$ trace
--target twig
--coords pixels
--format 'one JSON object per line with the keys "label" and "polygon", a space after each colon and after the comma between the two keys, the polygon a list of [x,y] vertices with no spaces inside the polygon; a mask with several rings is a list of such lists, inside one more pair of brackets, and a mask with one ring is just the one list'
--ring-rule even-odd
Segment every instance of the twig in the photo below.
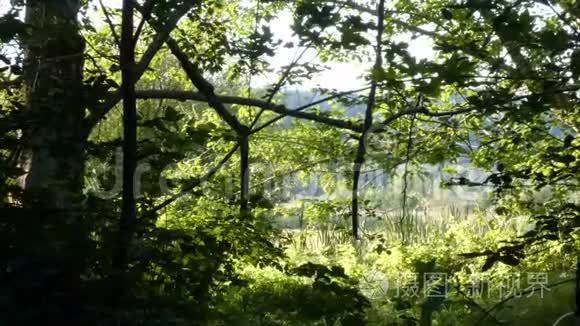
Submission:
{"label": "twig", "polygon": [[[406,153],[405,163],[404,167],[402,199],[402,215],[399,222],[401,230],[401,237],[404,246],[405,243],[405,236],[404,223],[407,216],[407,209],[408,187],[408,168],[411,157],[412,145],[412,141],[414,126],[416,118],[416,114],[411,115],[411,122],[408,135]],[[418,107],[422,105],[421,95],[420,94],[415,106]]]}
{"label": "twig", "polygon": [[105,19],[107,23],[108,24],[114,39],[118,47],[120,47],[121,43],[121,42],[120,38],[115,29],[115,27],[112,21],[108,11],[101,0],[99,0],[99,3],[102,10],[105,16]]}
{"label": "twig", "polygon": [[[276,122],[290,115],[293,116],[297,116],[297,114],[304,110],[325,102],[348,95],[357,93],[371,88],[372,87],[368,86],[367,87],[338,93],[324,98],[310,103],[284,113],[274,118],[251,131],[251,135],[252,134],[256,133],[262,130]],[[362,131],[362,129],[357,128],[357,130],[352,131]],[[350,127],[345,129],[351,129]]]}
{"label": "twig", "polygon": [[[287,67],[284,72],[280,77],[278,81],[272,89],[266,100],[269,104],[273,100],[274,96],[278,93],[287,80],[290,73],[293,68],[297,65],[299,61],[307,51],[308,47],[305,47],[298,57],[291,62]],[[264,111],[263,107],[261,109],[253,120],[249,126],[250,130],[254,127],[259,120]]]}

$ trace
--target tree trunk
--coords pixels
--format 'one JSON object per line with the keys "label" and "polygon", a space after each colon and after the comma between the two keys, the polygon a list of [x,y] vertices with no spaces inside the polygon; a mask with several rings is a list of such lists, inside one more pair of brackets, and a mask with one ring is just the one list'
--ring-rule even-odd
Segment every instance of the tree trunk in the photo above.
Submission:
{"label": "tree trunk", "polygon": [[362,165],[363,165],[365,152],[363,145],[365,141],[362,139],[365,135],[361,135],[361,141],[360,139],[355,161],[353,167],[353,179],[351,201],[351,209],[352,231],[353,240],[357,240],[359,237],[358,233],[359,221],[359,202],[358,198],[359,192],[359,183]]}
{"label": "tree trunk", "polygon": [[250,174],[249,157],[249,137],[247,133],[241,135],[239,140],[240,144],[240,154],[241,158],[240,165],[240,185],[241,189],[240,194],[240,213],[242,217],[246,217],[250,214],[249,203]]}
{"label": "tree trunk", "polygon": [[[88,240],[88,233],[82,220],[82,195],[86,138],[83,132],[84,109],[83,102],[83,65],[84,41],[79,32],[77,17],[80,7],[80,0],[57,1],[37,0],[27,0],[25,21],[30,27],[30,34],[22,38],[25,55],[24,66],[24,105],[22,116],[26,117],[27,124],[23,126],[20,142],[21,153],[18,159],[24,174],[17,179],[23,195],[14,197],[27,209],[20,210],[18,218],[26,218],[27,226],[20,229],[12,244],[13,248],[19,248],[18,271],[32,271],[13,281],[17,286],[26,288],[27,296],[50,303],[59,309],[52,309],[47,321],[62,320],[73,321],[81,316],[79,301],[83,299],[81,275],[85,269],[85,259],[90,253],[91,244]],[[31,237],[21,237],[22,232],[35,235]]]}
{"label": "tree trunk", "polygon": [[[376,98],[377,83],[373,80],[369,94],[367,104],[362,132],[360,136],[356,155],[353,166],[353,178],[351,204],[352,234],[355,241],[359,238],[359,185],[361,170],[365,161],[366,149],[366,143],[368,139],[369,131],[373,123],[373,108],[375,104]],[[377,25],[376,48],[376,56],[373,71],[378,72],[382,67],[382,39],[384,22],[385,0],[380,0],[377,6],[377,17],[378,21]]]}
{"label": "tree trunk", "polygon": [[86,141],[82,131],[84,112],[81,95],[82,91],[84,41],[79,32],[77,17],[81,0],[57,1],[28,0],[26,8],[26,21],[33,29],[30,37],[26,42],[25,79],[26,107],[32,122],[22,133],[23,148],[20,163],[25,173],[18,182],[23,190],[22,202],[24,206],[38,206],[50,209],[68,210],[76,208],[81,203],[84,168],[84,159],[83,154]]}
{"label": "tree trunk", "polygon": [[123,121],[124,136],[123,141],[123,178],[122,211],[120,220],[118,246],[114,262],[115,276],[113,294],[113,302],[118,301],[125,291],[126,281],[125,276],[129,254],[130,244],[136,220],[136,208],[134,176],[137,164],[137,122],[134,69],[135,65],[135,52],[133,38],[133,0],[123,0],[122,31],[120,49],[120,60],[122,68]]}

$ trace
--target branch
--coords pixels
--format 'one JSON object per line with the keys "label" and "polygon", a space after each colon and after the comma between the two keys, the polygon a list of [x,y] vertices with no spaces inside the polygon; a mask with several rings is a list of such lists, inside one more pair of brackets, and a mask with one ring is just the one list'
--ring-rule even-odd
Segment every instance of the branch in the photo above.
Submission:
{"label": "branch", "polygon": [[430,111],[424,107],[417,107],[419,108],[406,109],[393,114],[387,118],[379,124],[372,127],[371,130],[374,133],[382,132],[385,131],[387,126],[388,126],[399,118],[408,115],[412,115],[421,114],[432,117],[436,117],[451,116],[459,114],[466,113],[473,111],[477,108],[471,107],[466,108],[447,111],[435,112]]}
{"label": "branch", "polygon": [[[395,17],[396,14],[412,14],[408,12],[403,12],[396,10],[387,10],[386,13],[393,24],[412,32],[430,37],[434,40],[440,40],[445,39],[444,35],[423,28],[416,25],[411,24],[404,20]],[[481,60],[487,62],[492,66],[497,64],[494,59],[494,57],[487,54],[480,49],[475,49],[468,47],[461,47],[446,43],[442,43],[449,47],[453,47]],[[374,15],[375,13],[373,9],[357,3],[351,0],[344,0],[342,3],[350,8]],[[502,65],[503,68],[507,70],[512,70],[507,65]],[[429,17],[425,17],[423,18],[429,19]],[[443,27],[440,24],[439,27]]]}
{"label": "branch", "polygon": [[[308,47],[305,47],[298,57],[289,64],[286,68],[276,84],[275,84],[270,93],[267,97],[266,101],[270,103],[278,92],[279,92],[286,82],[293,68],[296,66],[308,49]],[[252,130],[259,120],[264,111],[263,107],[258,113],[249,126],[250,130]]]}
{"label": "branch", "polygon": [[[246,127],[240,124],[237,118],[232,114],[228,110],[214,93],[214,88],[212,84],[204,78],[196,64],[192,63],[189,59],[189,56],[181,49],[176,40],[169,36],[164,39],[173,55],[177,58],[186,74],[192,83],[201,93],[208,105],[215,109],[225,122],[238,134],[247,134]],[[138,7],[138,11],[143,15],[144,19],[147,17],[147,13],[143,7]],[[160,34],[159,27],[155,26],[154,22],[150,22],[150,25]]]}
{"label": "branch", "polygon": [[134,9],[131,0],[124,0],[122,10],[121,39],[119,44],[120,58],[122,69],[122,82],[121,89],[123,100],[123,142],[122,209],[119,224],[117,249],[114,254],[112,264],[114,273],[113,282],[113,299],[116,303],[124,295],[126,288],[126,272],[131,241],[133,237],[137,215],[134,188],[134,176],[137,163],[137,122],[134,69],[135,65],[135,50],[133,40],[133,19]]}
{"label": "branch", "polygon": [[[232,114],[220,99],[214,92],[214,86],[207,80],[203,76],[197,65],[190,60],[188,55],[182,50],[176,40],[169,36],[165,41],[171,52],[178,60],[191,83],[201,94],[205,100],[236,133],[238,137],[238,145],[240,149],[241,161],[241,185],[242,193],[240,203],[240,210],[243,216],[248,210],[247,202],[249,185],[249,163],[248,159],[249,147],[249,142],[248,138],[250,129],[246,126],[240,123],[236,116]],[[158,28],[153,24],[149,24],[156,30]],[[141,12],[145,18],[146,14],[142,9]]]}
{"label": "branch", "polygon": [[[134,38],[134,42],[136,45],[146,22],[150,17],[151,12],[156,1],[152,0],[147,0],[144,4],[141,11],[142,17],[141,21],[140,21],[135,33]],[[136,7],[139,7],[137,3],[136,2]]]}
{"label": "branch", "polygon": [[[251,132],[252,134],[258,132],[272,124],[282,119],[287,116],[291,116],[308,119],[299,115],[312,115],[314,114],[300,112],[306,109],[310,108],[314,106],[328,101],[334,99],[366,90],[371,87],[366,87],[357,89],[338,93],[321,99],[302,106],[284,113],[278,112],[282,114],[281,115],[265,123]],[[342,127],[344,129],[349,129],[358,132],[362,132],[362,126],[356,125],[356,126],[349,123],[357,129],[350,128],[346,128]],[[309,119],[316,121],[332,125],[332,124],[313,119]],[[313,116],[325,118],[324,117],[317,115]]]}
{"label": "branch", "polygon": [[104,5],[102,1],[103,0],[99,0],[99,3],[102,10],[105,16],[105,19],[110,29],[116,44],[120,48],[121,44],[120,38],[115,29],[114,25],[107,9]]}
{"label": "branch", "polygon": [[[394,19],[394,14],[400,14],[402,11],[394,10],[383,10],[383,15],[388,14],[393,23],[414,32],[425,35],[433,37],[441,37],[437,33],[423,29],[423,28],[410,24],[408,22],[395,18]],[[377,11],[373,9],[364,5],[362,5],[351,0],[348,0],[339,2],[346,6],[359,11],[373,15],[377,15]]]}
{"label": "branch", "polygon": [[[407,212],[408,190],[409,182],[408,178],[409,174],[409,164],[411,160],[411,155],[413,143],[413,134],[415,123],[416,118],[416,114],[411,115],[411,121],[409,129],[406,147],[406,154],[404,166],[403,180],[402,201],[402,213],[399,222],[402,241],[402,244],[405,245],[405,232],[404,223],[407,218]],[[420,94],[414,107],[418,107],[422,105],[422,97]]]}
{"label": "branch", "polygon": [[[167,23],[162,26],[155,26],[155,30],[157,34],[143,55],[141,60],[136,69],[139,77],[143,74],[147,68],[150,62],[161,47],[170,37],[171,32],[174,30],[178,22],[198,1],[196,0],[188,0],[174,10]],[[136,7],[137,10],[143,14],[141,7]]]}
{"label": "branch", "polygon": [[561,13],[551,4],[549,0],[539,2],[549,7],[554,14],[556,14],[559,19],[564,22],[573,30],[576,35],[576,36],[580,36],[580,34],[577,28],[570,19],[568,19]]}
{"label": "branch", "polygon": [[168,38],[166,42],[174,56],[178,59],[183,69],[193,85],[199,90],[204,101],[208,103],[209,106],[213,108],[230,127],[239,134],[244,132],[247,127],[243,126],[238,120],[225,106],[219,97],[214,92],[214,86],[204,78],[199,69],[195,64],[190,61],[188,55],[182,50],[174,39]]}
{"label": "branch", "polygon": [[192,183],[187,186],[178,193],[173,195],[169,198],[154,207],[146,213],[147,217],[151,215],[166,207],[178,199],[186,195],[201,184],[206,181],[218,172],[233,155],[239,147],[239,143],[236,144],[217,165],[212,168],[202,176],[194,179]]}
{"label": "branch", "polygon": [[[393,114],[387,118],[380,124],[372,127],[372,132],[380,132],[385,131],[386,127],[399,118],[406,115],[420,114],[432,117],[438,117],[451,116],[476,111],[478,107],[470,106],[465,108],[459,108],[454,110],[433,112],[424,107],[421,107],[403,110]],[[496,106],[499,106],[514,102],[525,100],[535,96],[543,96],[576,91],[580,90],[580,85],[576,84],[572,84],[565,87],[547,90],[541,93],[534,93],[517,96],[495,103]]]}
{"label": "branch", "polygon": [[[328,98],[317,101],[295,109],[289,109],[285,106],[257,99],[231,96],[216,96],[221,103],[258,107],[266,110],[281,114],[280,118],[287,116],[295,117],[301,119],[313,121],[342,129],[358,132],[362,132],[362,126],[351,122],[323,116],[307,112],[301,112],[303,110],[328,100]],[[188,100],[206,102],[207,100],[201,93],[188,91],[158,90],[141,90],[136,92],[139,99],[171,99],[183,101]],[[252,131],[252,135],[266,127],[264,125]],[[333,98],[338,96],[332,96]]]}
{"label": "branch", "polygon": [[[166,40],[181,18],[198,2],[194,0],[188,0],[176,8],[163,26],[157,29],[157,34],[149,45],[139,62],[134,69],[135,73],[135,79],[137,82],[144,73],[155,55],[163,45]],[[85,133],[89,134],[92,129],[122,98],[120,91],[117,91],[103,103],[92,108],[93,109],[85,124]]]}

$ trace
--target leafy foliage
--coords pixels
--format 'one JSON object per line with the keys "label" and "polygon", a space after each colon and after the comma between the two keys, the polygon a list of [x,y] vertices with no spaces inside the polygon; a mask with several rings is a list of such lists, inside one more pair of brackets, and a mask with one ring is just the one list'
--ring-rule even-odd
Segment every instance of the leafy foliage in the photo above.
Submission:
{"label": "leafy foliage", "polygon": [[[15,324],[165,325],[169,324],[328,325],[402,325],[469,324],[522,318],[518,312],[507,313],[503,308],[512,298],[470,300],[465,285],[470,274],[480,272],[497,282],[511,272],[543,269],[551,275],[570,275],[578,255],[579,208],[577,199],[580,152],[579,129],[580,13],[574,1],[399,0],[386,3],[385,12],[377,13],[383,2],[306,0],[294,1],[137,1],[133,41],[137,52],[134,74],[139,102],[136,124],[137,142],[135,181],[138,219],[125,230],[118,220],[121,208],[122,158],[117,153],[122,144],[121,76],[119,27],[123,10],[97,1],[70,1],[12,1],[0,19],[0,197],[0,303],[5,310],[0,323]],[[451,169],[441,182],[445,189],[490,188],[488,205],[463,222],[456,219],[424,225],[412,212],[430,207],[410,183],[427,178],[430,167],[451,164],[480,169],[478,178]],[[449,288],[449,297],[402,298],[387,290],[378,298],[366,288],[402,272],[418,274],[421,288],[426,274],[441,272],[450,277],[427,290],[427,295]],[[374,85],[356,90],[334,90],[324,85],[307,93],[301,85],[340,63],[367,67],[361,83]],[[348,189],[360,180],[351,166],[363,147],[356,160],[368,182],[361,187],[360,216],[363,239],[353,242],[346,236],[351,227]],[[383,189],[362,190],[373,185],[373,170],[390,178],[388,193]],[[118,243],[127,243],[127,261],[119,271],[113,258],[123,249]],[[282,220],[297,217],[299,225],[280,230],[274,227]],[[297,88],[312,99],[292,102],[291,92]],[[372,119],[362,119],[359,108],[369,102]],[[521,228],[513,221],[522,217],[529,223]],[[279,67],[280,56],[290,61]]]}

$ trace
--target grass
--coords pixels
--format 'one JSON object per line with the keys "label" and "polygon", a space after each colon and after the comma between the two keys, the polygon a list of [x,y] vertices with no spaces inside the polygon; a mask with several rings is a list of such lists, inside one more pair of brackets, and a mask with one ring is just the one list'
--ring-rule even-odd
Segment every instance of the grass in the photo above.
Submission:
{"label": "grass", "polygon": [[[429,313],[433,325],[475,325],[481,319],[480,325],[551,325],[558,317],[572,309],[573,284],[561,284],[547,292],[544,298],[515,298],[503,301],[502,297],[469,297],[465,295],[470,278],[476,275],[491,284],[500,284],[516,273],[544,272],[549,274],[549,285],[570,278],[574,259],[560,247],[535,248],[540,254],[525,259],[516,267],[498,264],[486,272],[480,272],[484,259],[462,259],[460,253],[485,250],[521,234],[529,226],[524,219],[509,219],[497,216],[490,210],[474,210],[469,212],[455,207],[449,207],[446,212],[440,212],[435,216],[430,209],[411,210],[401,224],[401,215],[395,212],[363,219],[361,241],[352,242],[348,225],[339,218],[330,219],[339,223],[308,223],[303,230],[286,231],[287,239],[283,246],[287,256],[286,269],[310,262],[331,266],[341,266],[349,276],[356,280],[359,290],[373,303],[367,312],[368,325],[414,325],[410,321],[414,319],[419,320],[431,304],[425,297],[405,298],[398,297],[393,286],[403,274],[416,274],[419,278],[429,272],[442,272],[448,274],[450,291],[448,297],[439,303]],[[283,273],[266,269],[255,268],[246,270],[247,278],[257,291],[247,290],[244,294],[250,302],[257,299],[252,296],[264,296],[270,286],[277,292],[277,297],[292,296],[290,289],[296,290],[296,280],[292,281]],[[294,316],[293,322],[280,324],[324,325],[324,322],[306,321]],[[268,311],[268,300],[259,307]],[[528,286],[524,277],[520,286]],[[564,320],[558,325],[567,325],[568,321]]]}

